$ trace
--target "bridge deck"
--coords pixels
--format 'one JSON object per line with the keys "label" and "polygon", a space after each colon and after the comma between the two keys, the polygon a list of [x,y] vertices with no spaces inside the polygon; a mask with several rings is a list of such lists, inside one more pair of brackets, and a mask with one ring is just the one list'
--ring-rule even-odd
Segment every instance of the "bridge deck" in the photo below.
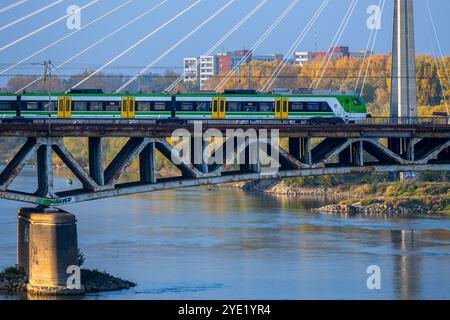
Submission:
{"label": "bridge deck", "polygon": [[[415,124],[376,122],[367,121],[351,124],[302,124],[285,121],[228,121],[224,120],[214,121],[203,121],[201,127],[202,133],[212,128],[223,132],[227,130],[240,129],[245,131],[249,129],[262,130],[278,130],[281,137],[297,136],[340,137],[358,137],[362,135],[374,137],[410,137],[415,135],[440,138],[450,136],[450,126],[441,120]],[[194,121],[187,123],[181,123],[160,122],[153,120],[61,120],[54,119],[50,120],[35,120],[31,123],[0,122],[0,136],[6,137],[10,136],[41,137],[78,137],[82,136],[121,137],[146,137],[161,138],[170,137],[175,130],[184,129],[193,134],[195,128]]]}

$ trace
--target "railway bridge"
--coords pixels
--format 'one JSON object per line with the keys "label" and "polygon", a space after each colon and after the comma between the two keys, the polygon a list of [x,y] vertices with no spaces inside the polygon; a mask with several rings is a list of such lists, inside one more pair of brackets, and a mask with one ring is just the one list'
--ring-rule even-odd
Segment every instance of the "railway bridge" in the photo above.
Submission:
{"label": "railway bridge", "polygon": [[[450,171],[450,126],[446,118],[372,118],[352,124],[337,124],[306,125],[288,121],[273,121],[225,120],[200,122],[193,120],[185,123],[161,122],[154,120],[111,120],[37,119],[25,124],[5,121],[0,124],[0,137],[26,137],[25,143],[10,159],[0,175],[0,197],[47,207],[60,206],[66,204],[161,190],[240,181],[337,174],[436,171]],[[79,189],[55,190],[53,182],[53,160],[56,155],[82,184]],[[34,192],[10,189],[11,184],[30,159],[36,159],[37,181]],[[67,137],[82,138],[87,142],[88,154],[87,169],[64,144]],[[105,138],[126,138],[127,142],[108,165],[104,160],[103,142]],[[179,175],[169,178],[159,177],[155,162],[157,152],[168,159],[179,171]],[[139,158],[139,177],[137,181],[122,183],[121,179],[132,162]],[[173,142],[174,132],[182,130],[190,143],[188,156],[186,150]],[[236,136],[236,129],[242,130]]]}

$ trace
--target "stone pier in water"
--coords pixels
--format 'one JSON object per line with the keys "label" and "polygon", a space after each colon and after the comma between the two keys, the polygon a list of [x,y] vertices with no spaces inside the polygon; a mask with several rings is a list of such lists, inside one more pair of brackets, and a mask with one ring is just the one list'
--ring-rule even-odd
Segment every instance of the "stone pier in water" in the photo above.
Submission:
{"label": "stone pier in water", "polygon": [[73,277],[78,267],[78,249],[76,220],[74,215],[59,209],[29,208],[21,208],[18,212],[18,248],[17,259],[18,267],[23,269],[26,273],[28,277],[27,291],[31,294],[46,295],[76,295],[85,293],[83,286],[73,289]]}

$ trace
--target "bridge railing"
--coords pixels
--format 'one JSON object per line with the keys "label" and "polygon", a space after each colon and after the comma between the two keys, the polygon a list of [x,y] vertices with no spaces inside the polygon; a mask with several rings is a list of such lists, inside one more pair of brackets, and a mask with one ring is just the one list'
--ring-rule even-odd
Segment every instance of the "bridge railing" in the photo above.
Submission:
{"label": "bridge railing", "polygon": [[[168,123],[182,123],[181,120],[173,119],[118,119],[104,118],[82,119],[66,119],[40,118],[30,119],[0,118],[0,124],[22,124],[27,123],[37,125],[94,125],[98,126],[107,125],[152,125]],[[372,125],[376,126],[399,125],[435,125],[437,126],[450,125],[450,116],[444,117],[426,117],[404,118],[374,117],[343,123],[337,125]],[[201,121],[205,124],[230,125],[256,125],[261,124],[272,125],[281,123],[286,124],[296,124],[295,120],[283,120],[267,119],[263,120],[241,119],[204,119],[200,118],[196,119],[192,118],[186,121],[191,124],[197,121]],[[332,122],[325,121],[322,123],[308,123],[311,125],[332,124]]]}
{"label": "bridge railing", "polygon": [[355,121],[359,124],[370,125],[450,125],[450,117],[425,117],[403,118],[379,117],[373,117],[369,118]]}

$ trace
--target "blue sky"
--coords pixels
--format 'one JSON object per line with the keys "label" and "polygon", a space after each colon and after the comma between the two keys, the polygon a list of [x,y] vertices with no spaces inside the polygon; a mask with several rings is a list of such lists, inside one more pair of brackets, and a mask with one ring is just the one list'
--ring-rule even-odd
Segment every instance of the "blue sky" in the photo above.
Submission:
{"label": "blue sky", "polygon": [[[130,74],[138,71],[136,67],[146,66],[157,57],[222,6],[230,0],[203,0],[198,6],[153,36],[112,65],[107,71],[115,72],[119,71]],[[56,73],[62,75],[100,66],[133,44],[195,1],[196,0],[169,0],[168,2],[144,18],[100,45],[84,54]],[[65,60],[163,0],[135,0],[119,11],[33,58],[30,62],[38,62],[51,58],[55,65]],[[159,62],[157,66],[163,69],[167,67],[176,68],[182,66],[182,57],[199,55],[209,49],[220,38],[257,5],[262,0],[236,0],[232,5],[176,50]],[[255,53],[285,53],[320,4],[320,0],[300,0],[289,15],[258,49]],[[229,50],[250,47],[285,8],[290,4],[293,0],[268,0],[261,10],[244,25],[221,46],[220,50]],[[61,22],[0,53],[0,69],[29,55],[72,31],[67,29],[65,21]],[[0,47],[66,14],[67,7],[74,4],[82,6],[93,0],[66,0],[52,8],[14,26],[0,32]],[[352,0],[332,0],[316,24],[318,39],[317,44],[319,51],[327,49],[349,5]],[[366,25],[368,15],[366,11],[370,5],[378,4],[379,0],[360,0],[340,43],[350,46],[352,51],[364,49],[370,32]],[[450,42],[447,34],[450,29],[450,0],[429,0],[444,54],[450,54]],[[416,36],[416,52],[421,53],[431,53],[429,35],[430,29],[425,0],[415,0]],[[375,47],[375,52],[390,53],[392,22],[393,0],[387,0],[381,27]],[[29,0],[24,4],[0,14],[0,27],[55,1],[56,0]],[[82,12],[82,24],[88,23],[127,0],[100,0]],[[9,74],[33,74],[42,72],[42,68],[27,63],[10,71]],[[299,49],[306,51],[315,50],[314,28],[303,42]],[[0,9],[14,3],[19,0],[0,0]],[[4,83],[6,77],[0,77],[0,84]],[[160,72],[160,68],[151,71]]]}

